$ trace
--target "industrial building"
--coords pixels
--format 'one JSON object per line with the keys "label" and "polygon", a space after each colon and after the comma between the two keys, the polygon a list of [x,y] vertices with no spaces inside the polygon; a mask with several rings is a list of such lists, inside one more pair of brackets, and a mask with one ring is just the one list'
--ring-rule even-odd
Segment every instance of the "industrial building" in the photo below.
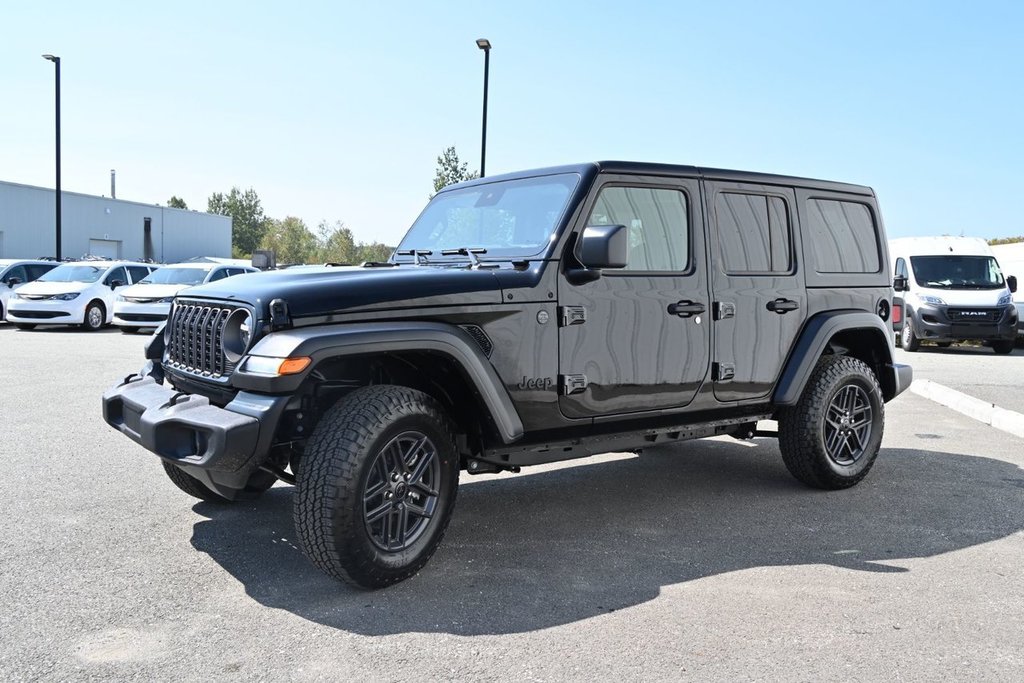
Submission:
{"label": "industrial building", "polygon": [[[136,202],[64,191],[62,195],[62,256],[75,258],[90,255],[120,259],[150,259],[166,263],[182,262],[197,256],[231,257],[232,224],[230,217]],[[0,181],[0,258],[28,258],[49,257],[55,255],[55,192],[51,189]]]}

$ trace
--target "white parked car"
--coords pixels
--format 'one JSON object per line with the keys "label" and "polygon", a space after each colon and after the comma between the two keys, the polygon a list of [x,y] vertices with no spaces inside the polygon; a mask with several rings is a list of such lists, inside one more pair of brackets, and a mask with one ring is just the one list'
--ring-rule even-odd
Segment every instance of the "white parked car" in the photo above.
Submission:
{"label": "white parked car", "polygon": [[4,320],[8,303],[14,292],[26,284],[35,280],[58,265],[56,261],[33,260],[0,259],[0,321]]}
{"label": "white parked car", "polygon": [[163,266],[137,283],[119,292],[114,303],[113,323],[126,333],[132,333],[141,328],[155,328],[168,317],[171,302],[176,294],[186,288],[240,274],[259,271],[251,267],[195,262],[188,262]]}
{"label": "white parked car", "polygon": [[43,275],[34,282],[24,285],[9,299],[7,319],[21,329],[31,329],[39,325],[81,325],[88,330],[97,330],[112,321],[114,300],[121,290],[134,282],[141,281],[155,269],[155,265],[133,262],[96,260],[63,263]]}

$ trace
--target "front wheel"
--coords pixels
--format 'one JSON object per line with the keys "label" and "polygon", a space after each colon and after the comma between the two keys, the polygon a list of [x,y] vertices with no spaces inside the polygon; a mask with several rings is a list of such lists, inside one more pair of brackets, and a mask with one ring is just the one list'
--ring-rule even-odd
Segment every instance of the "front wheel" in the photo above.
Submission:
{"label": "front wheel", "polygon": [[106,313],[102,303],[94,301],[89,303],[85,310],[84,318],[82,328],[88,331],[96,331],[102,328],[106,321]]}
{"label": "front wheel", "polygon": [[410,577],[424,567],[442,539],[454,507],[458,485],[459,461],[450,421],[437,401],[422,392],[399,386],[379,385],[355,390],[329,409],[316,427],[299,465],[293,511],[298,540],[308,558],[326,574],[366,589],[382,588]]}
{"label": "front wheel", "polygon": [[991,346],[994,352],[997,354],[1003,355],[1011,353],[1014,349],[1016,340],[1000,340],[991,342]]}
{"label": "front wheel", "polygon": [[843,489],[855,485],[867,475],[878,454],[884,427],[884,405],[880,388],[874,372],[861,360],[847,356],[825,356],[818,362],[797,405],[783,409],[779,417],[779,445],[786,467],[795,478],[812,487],[824,489]]}

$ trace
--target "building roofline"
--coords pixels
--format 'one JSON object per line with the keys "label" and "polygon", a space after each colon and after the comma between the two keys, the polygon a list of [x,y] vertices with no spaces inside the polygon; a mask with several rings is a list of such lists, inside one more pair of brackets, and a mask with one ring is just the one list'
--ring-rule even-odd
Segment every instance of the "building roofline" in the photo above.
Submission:
{"label": "building roofline", "polygon": [[[230,220],[230,216],[191,209],[183,209],[156,204],[110,197],[66,190],[61,190],[62,195],[71,195],[114,202],[164,210],[177,211],[189,214],[200,214],[221,217]],[[46,187],[14,182],[12,181],[0,180],[0,185],[40,190],[53,193],[56,189]]]}

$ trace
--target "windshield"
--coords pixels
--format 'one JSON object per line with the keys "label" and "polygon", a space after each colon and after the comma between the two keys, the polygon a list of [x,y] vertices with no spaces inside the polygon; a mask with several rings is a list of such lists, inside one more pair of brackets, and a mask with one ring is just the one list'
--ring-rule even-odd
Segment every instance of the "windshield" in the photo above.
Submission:
{"label": "windshield", "polygon": [[940,256],[914,256],[910,258],[916,280],[923,287],[954,289],[993,289],[1005,287],[1005,282],[995,259],[989,256],[942,255]]}
{"label": "windshield", "polygon": [[165,267],[157,270],[141,280],[138,284],[156,284],[189,285],[201,284],[212,268],[179,268]]}
{"label": "windshield", "polygon": [[[537,255],[546,248],[565,209],[569,198],[579,181],[579,175],[571,173],[489,183],[440,193],[432,200],[407,233],[397,250],[428,250],[433,253],[427,256],[429,261],[441,259],[441,250],[465,248],[483,248],[487,253],[480,254],[481,260],[519,258]],[[412,262],[413,256],[395,256],[397,262]]]}
{"label": "windshield", "polygon": [[74,282],[89,283],[96,282],[107,269],[107,266],[102,267],[87,265],[80,265],[65,264],[56,267],[38,278],[38,281],[57,282]]}

